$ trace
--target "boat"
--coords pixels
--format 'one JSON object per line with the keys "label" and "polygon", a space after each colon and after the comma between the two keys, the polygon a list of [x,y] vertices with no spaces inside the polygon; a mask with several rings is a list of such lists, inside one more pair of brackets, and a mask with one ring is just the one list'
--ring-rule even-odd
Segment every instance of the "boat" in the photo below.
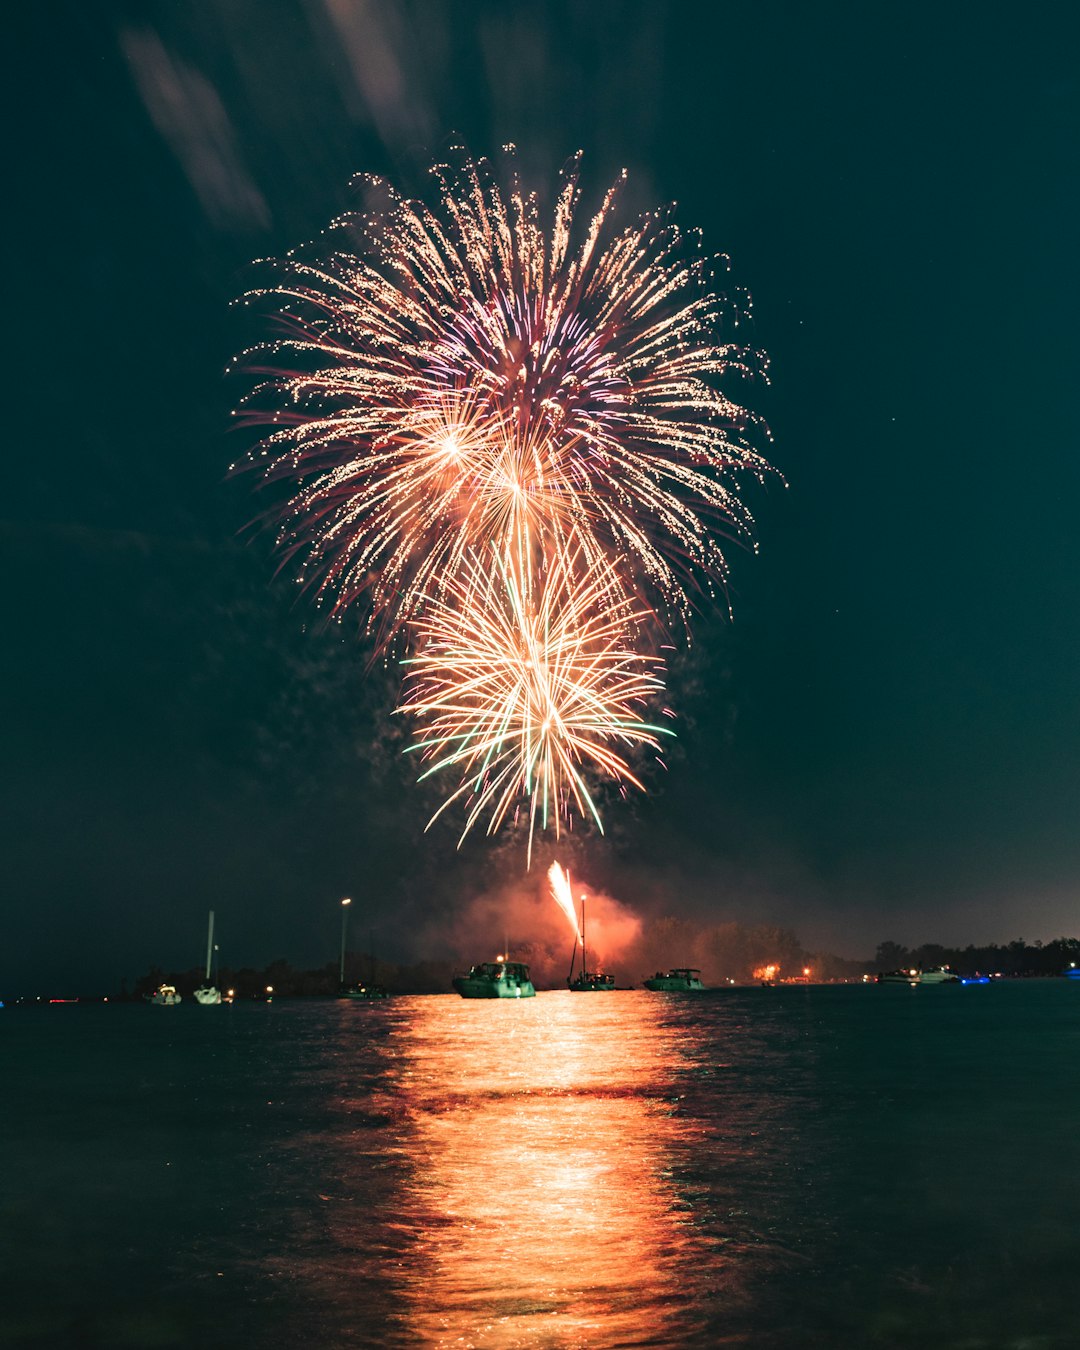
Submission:
{"label": "boat", "polygon": [[582,962],[580,971],[574,977],[574,968],[577,947],[576,940],[572,957],[570,972],[567,978],[568,987],[573,992],[606,992],[615,990],[615,976],[598,971],[587,970],[585,935],[585,900],[582,896],[581,905],[581,940]]}
{"label": "boat", "polygon": [[567,980],[571,992],[594,992],[615,991],[615,976],[597,971],[588,971],[583,969],[577,976]]}
{"label": "boat", "polygon": [[218,988],[210,983],[212,955],[215,949],[213,944],[214,924],[215,912],[211,909],[209,913],[207,947],[204,980],[203,984],[194,990],[194,998],[199,1004],[204,1006],[217,1005],[222,1002],[221,994]]}
{"label": "boat", "polygon": [[657,970],[655,975],[644,980],[644,987],[649,990],[667,992],[700,991],[705,988],[698,969],[694,968],[672,968],[666,974]]}
{"label": "boat", "polygon": [[161,1006],[171,1006],[181,1003],[182,997],[173,985],[161,984],[150,997],[149,1001],[153,1004]]}
{"label": "boat", "polygon": [[902,969],[879,973],[877,977],[877,983],[903,983],[911,986],[920,985],[933,985],[949,983],[960,983],[960,977],[948,967],[943,966],[926,970],[918,968]]}
{"label": "boat", "polygon": [[473,965],[467,974],[455,976],[452,981],[454,990],[463,998],[519,998],[534,997],[536,992],[531,980],[528,964],[511,961],[501,956],[497,960]]}
{"label": "boat", "polygon": [[386,999],[389,995],[385,987],[377,984],[375,980],[376,966],[374,948],[374,939],[372,933],[370,956],[370,980],[366,982],[361,980],[347,986],[343,981],[344,969],[344,946],[342,953],[342,982],[339,987],[338,997],[349,1000],[364,1001],[379,999]]}
{"label": "boat", "polygon": [[919,970],[917,983],[922,984],[960,983],[960,977],[948,967],[943,966],[927,970]]}
{"label": "boat", "polygon": [[344,986],[339,990],[338,997],[351,1000],[361,1000],[384,999],[388,997],[388,992],[384,987],[374,984],[367,984],[363,982],[359,982],[352,985]]}

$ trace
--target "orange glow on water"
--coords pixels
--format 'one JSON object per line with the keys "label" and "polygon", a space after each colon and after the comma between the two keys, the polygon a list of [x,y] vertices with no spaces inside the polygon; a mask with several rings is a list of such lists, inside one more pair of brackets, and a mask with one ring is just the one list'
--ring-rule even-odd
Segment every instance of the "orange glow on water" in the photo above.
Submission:
{"label": "orange glow on water", "polygon": [[559,992],[522,1004],[428,1000],[403,1033],[396,1058],[402,1088],[407,1089],[411,1155],[424,1159],[408,1181],[405,1207],[422,1235],[423,1277],[415,1269],[401,1292],[417,1345],[584,1345],[602,1328],[605,1343],[634,1343],[646,1318],[651,1343],[683,1343],[686,1332],[677,1273],[695,1239],[671,1191],[669,1148],[680,1128],[661,1097],[641,1094],[641,1084],[662,1082],[678,1053],[670,1031],[623,1008],[597,1010],[587,1001]]}

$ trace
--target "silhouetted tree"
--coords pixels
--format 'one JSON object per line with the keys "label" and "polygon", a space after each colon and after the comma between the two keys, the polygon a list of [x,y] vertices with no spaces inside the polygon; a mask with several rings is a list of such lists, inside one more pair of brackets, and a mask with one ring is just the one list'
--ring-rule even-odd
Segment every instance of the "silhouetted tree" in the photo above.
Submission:
{"label": "silhouetted tree", "polygon": [[911,964],[911,954],[907,948],[893,941],[885,941],[880,943],[875,954],[874,965],[877,970],[881,971],[894,970]]}

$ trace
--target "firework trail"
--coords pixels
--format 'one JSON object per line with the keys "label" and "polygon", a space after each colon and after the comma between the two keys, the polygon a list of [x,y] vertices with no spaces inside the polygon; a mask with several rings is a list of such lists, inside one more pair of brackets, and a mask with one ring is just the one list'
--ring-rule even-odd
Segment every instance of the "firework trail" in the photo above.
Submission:
{"label": "firework trail", "polygon": [[292,490],[276,514],[281,552],[334,615],[357,605],[382,643],[403,649],[407,676],[400,710],[412,715],[425,777],[454,770],[460,783],[443,804],[465,803],[465,832],[486,815],[490,833],[527,803],[530,857],[534,831],[576,814],[601,821],[591,781],[641,786],[629,758],[671,733],[644,718],[663,691],[662,666],[647,654],[668,611],[688,620],[694,592],[724,584],[727,568],[720,542],[749,533],[752,518],[735,490],[740,471],[760,478],[770,469],[749,439],[763,424],[718,389],[722,376],[764,374],[761,354],[719,336],[730,304],[712,285],[714,266],[662,211],[620,227],[616,218],[617,182],[596,214],[581,225],[577,158],[565,172],[549,223],[520,183],[510,158],[505,192],[487,160],[437,167],[438,206],[407,200],[380,179],[363,181],[386,202],[383,211],[335,221],[343,245],[315,262],[291,255],[274,285],[249,292],[245,301],[276,303],[281,336],[240,357],[262,377],[241,409],[246,419],[273,425],[250,457],[266,480]]}
{"label": "firework trail", "polygon": [[557,861],[552,863],[548,871],[548,877],[552,896],[569,920],[579,945],[582,937],[571,893],[569,876]]}

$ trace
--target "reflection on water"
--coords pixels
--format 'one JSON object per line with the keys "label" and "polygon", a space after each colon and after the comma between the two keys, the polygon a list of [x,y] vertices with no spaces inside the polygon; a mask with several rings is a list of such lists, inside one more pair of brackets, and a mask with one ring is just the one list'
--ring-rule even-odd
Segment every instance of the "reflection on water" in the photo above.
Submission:
{"label": "reflection on water", "polygon": [[[753,1289],[806,1263],[790,1230],[822,1249],[825,1235],[817,1220],[789,1216],[827,1166],[822,1155],[816,1177],[794,1175],[785,1154],[812,1116],[813,1059],[766,1013],[753,1025],[726,995],[704,1000],[626,991],[591,998],[551,992],[528,1002],[402,999],[389,1009],[377,1095],[349,1103],[349,1112],[367,1110],[388,1127],[377,1163],[369,1130],[340,1135],[340,1177],[333,1229],[340,1253],[354,1259],[356,1277],[376,1284],[366,1306],[384,1308],[383,1337],[432,1346],[710,1345],[754,1328]],[[327,1297],[338,1304],[352,1297],[339,1284]],[[787,1294],[772,1299],[778,1315],[787,1316]],[[382,1194],[372,1185],[375,1165],[382,1169]],[[348,1008],[342,1027],[356,1028]]]}
{"label": "reflection on water", "polygon": [[681,1125],[663,1094],[677,1053],[675,1032],[648,1017],[628,1015],[627,997],[577,997],[565,992],[523,1003],[428,1000],[401,1032],[395,1084],[408,1101],[413,1170],[403,1200],[423,1252],[423,1269],[413,1268],[402,1290],[414,1334],[436,1345],[607,1344],[676,1340],[689,1319],[678,1301],[680,1267],[690,1261],[695,1235],[676,1205],[670,1179],[671,1143]]}

